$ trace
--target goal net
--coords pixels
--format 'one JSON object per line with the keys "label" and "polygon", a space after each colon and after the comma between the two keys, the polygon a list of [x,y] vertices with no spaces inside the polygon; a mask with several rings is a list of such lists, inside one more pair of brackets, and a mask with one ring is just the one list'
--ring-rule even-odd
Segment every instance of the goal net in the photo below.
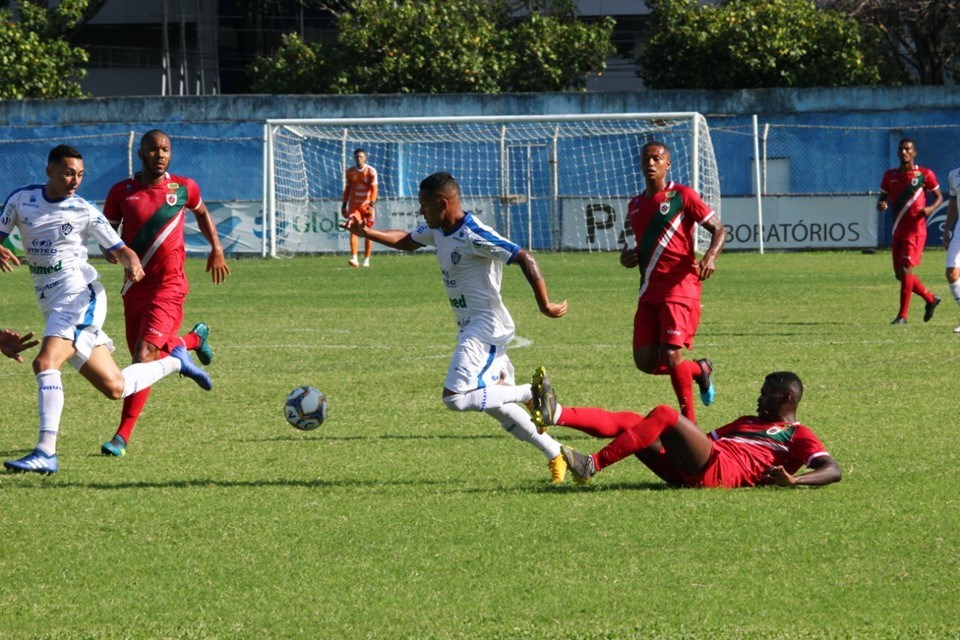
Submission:
{"label": "goal net", "polygon": [[[378,171],[377,227],[412,230],[419,221],[418,186],[423,178],[438,171],[449,171],[461,185],[465,208],[522,247],[539,250],[618,250],[633,241],[627,218],[627,202],[645,188],[639,161],[640,146],[656,139],[671,148],[670,180],[696,188],[707,203],[720,213],[719,176],[706,118],[697,113],[635,113],[623,114],[478,117],[270,120],[266,124],[264,207],[270,255],[281,256],[302,253],[343,252],[349,248],[349,235],[339,227],[345,169],[352,165],[354,151],[360,147],[368,153],[368,164]],[[710,234],[698,231],[699,249],[704,250]]]}

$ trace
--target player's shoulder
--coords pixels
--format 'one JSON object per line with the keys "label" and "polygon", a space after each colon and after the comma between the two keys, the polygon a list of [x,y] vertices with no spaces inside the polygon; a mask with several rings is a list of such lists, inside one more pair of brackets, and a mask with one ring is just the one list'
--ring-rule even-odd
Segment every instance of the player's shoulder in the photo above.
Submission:
{"label": "player's shoulder", "polygon": [[176,184],[185,186],[189,187],[193,187],[197,185],[196,181],[189,177],[175,174],[167,174],[167,183],[170,184],[176,183]]}
{"label": "player's shoulder", "polygon": [[6,199],[6,202],[15,202],[21,199],[26,198],[35,197],[38,193],[42,196],[43,184],[31,184],[19,187],[10,192]]}

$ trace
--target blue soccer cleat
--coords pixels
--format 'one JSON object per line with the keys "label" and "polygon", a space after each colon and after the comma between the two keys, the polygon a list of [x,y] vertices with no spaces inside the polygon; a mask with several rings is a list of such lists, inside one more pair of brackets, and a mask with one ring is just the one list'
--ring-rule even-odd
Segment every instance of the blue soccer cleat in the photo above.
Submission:
{"label": "blue soccer cleat", "polygon": [[200,344],[195,350],[198,359],[202,365],[206,366],[210,365],[213,359],[213,351],[208,341],[209,333],[209,326],[202,322],[198,322],[190,331],[200,337]]}
{"label": "blue soccer cleat", "polygon": [[714,401],[716,393],[712,380],[712,376],[713,370],[712,361],[708,359],[701,359],[696,361],[701,369],[701,373],[694,378],[699,388],[702,403],[706,406],[710,406]]}
{"label": "blue soccer cleat", "polygon": [[212,389],[213,385],[212,381],[208,374],[193,361],[185,347],[181,345],[174,348],[171,352],[171,356],[179,360],[181,364],[180,374],[193,380],[203,389],[208,391]]}
{"label": "blue soccer cleat", "polygon": [[117,434],[112,439],[101,446],[101,454],[108,456],[121,457],[126,454],[126,442],[123,437]]}
{"label": "blue soccer cleat", "polygon": [[56,454],[48,455],[36,448],[33,452],[19,459],[6,461],[4,463],[4,467],[15,472],[30,472],[50,475],[58,471],[58,459]]}

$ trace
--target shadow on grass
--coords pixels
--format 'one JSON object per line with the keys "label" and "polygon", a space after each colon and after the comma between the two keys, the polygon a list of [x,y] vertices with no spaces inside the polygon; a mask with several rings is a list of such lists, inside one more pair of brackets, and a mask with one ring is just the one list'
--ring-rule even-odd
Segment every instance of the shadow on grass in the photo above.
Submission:
{"label": "shadow on grass", "polygon": [[464,440],[501,439],[505,436],[501,433],[481,434],[439,434],[435,435],[399,434],[346,435],[324,435],[317,433],[304,432],[300,434],[284,435],[267,438],[245,438],[233,440],[237,442],[257,443],[270,442],[279,442],[330,441],[334,442],[347,441],[403,440],[442,440],[447,439]]}
{"label": "shadow on grass", "polygon": [[[82,489],[104,491],[113,490],[172,489],[219,488],[257,488],[274,487],[329,488],[357,488],[366,487],[371,488],[399,486],[445,485],[446,481],[426,481],[421,479],[380,481],[344,480],[291,480],[287,479],[263,480],[241,480],[237,481],[209,479],[132,482],[128,481],[115,483],[97,482],[62,482],[52,479],[41,484],[21,485],[10,488],[35,490]],[[36,474],[16,474],[26,476]]]}

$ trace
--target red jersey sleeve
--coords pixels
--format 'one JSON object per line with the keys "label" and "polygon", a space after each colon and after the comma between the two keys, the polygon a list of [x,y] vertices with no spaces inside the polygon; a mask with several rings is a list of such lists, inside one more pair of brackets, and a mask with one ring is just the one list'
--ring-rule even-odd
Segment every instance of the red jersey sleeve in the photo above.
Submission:
{"label": "red jersey sleeve", "polygon": [[924,187],[927,192],[931,192],[939,189],[939,183],[933,171],[927,168],[921,167],[924,177]]}
{"label": "red jersey sleeve", "polygon": [[203,202],[199,187],[197,183],[191,179],[187,178],[183,180],[186,187],[188,196],[186,204],[186,208],[192,211],[196,211],[203,203]]}
{"label": "red jersey sleeve", "polygon": [[108,193],[103,209],[103,214],[112,225],[117,225],[121,223],[122,219],[122,214],[121,205],[123,198],[124,187],[125,181],[113,185]]}
{"label": "red jersey sleeve", "polygon": [[684,212],[699,224],[712,217],[715,213],[711,207],[705,203],[696,191],[688,187],[684,187],[682,192],[684,201]]}
{"label": "red jersey sleeve", "polygon": [[802,466],[806,466],[810,461],[815,456],[827,453],[823,444],[809,428],[803,425],[797,425],[788,447],[789,455],[797,461]]}

